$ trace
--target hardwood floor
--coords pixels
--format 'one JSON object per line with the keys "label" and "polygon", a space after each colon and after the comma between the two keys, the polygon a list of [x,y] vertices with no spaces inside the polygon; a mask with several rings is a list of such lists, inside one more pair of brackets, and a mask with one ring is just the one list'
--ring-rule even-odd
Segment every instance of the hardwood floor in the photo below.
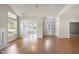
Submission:
{"label": "hardwood floor", "polygon": [[1,50],[3,54],[78,54],[79,52],[79,38],[73,38],[67,39],[63,39],[59,38],[61,39],[54,37],[49,37],[47,36],[42,39],[39,39],[35,42],[31,41],[33,42],[30,42],[29,39],[18,39],[14,41],[9,43],[10,45],[4,49]]}

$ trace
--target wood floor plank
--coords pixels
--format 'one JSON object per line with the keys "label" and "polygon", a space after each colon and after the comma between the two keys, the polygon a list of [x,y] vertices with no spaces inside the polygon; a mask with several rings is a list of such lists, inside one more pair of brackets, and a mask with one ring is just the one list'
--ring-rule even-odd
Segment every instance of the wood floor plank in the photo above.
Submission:
{"label": "wood floor plank", "polygon": [[41,38],[43,39],[38,39],[37,42],[31,42],[27,41],[30,39],[26,40],[22,39],[18,39],[14,41],[9,43],[11,45],[7,47],[6,48],[1,50],[2,52],[0,53],[7,54],[79,54],[79,38],[74,38],[66,39],[68,38],[64,39],[65,38],[61,39],[62,38],[58,39],[60,38],[45,36],[47,37]]}

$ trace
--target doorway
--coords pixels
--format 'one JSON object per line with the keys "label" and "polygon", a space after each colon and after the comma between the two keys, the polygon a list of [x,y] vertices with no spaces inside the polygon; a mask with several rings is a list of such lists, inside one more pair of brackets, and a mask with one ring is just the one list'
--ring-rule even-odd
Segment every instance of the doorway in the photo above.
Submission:
{"label": "doorway", "polygon": [[55,20],[53,19],[48,19],[44,20],[44,27],[43,25],[44,29],[44,36],[55,36],[55,31],[56,33],[55,28]]}
{"label": "doorway", "polygon": [[70,37],[75,37],[75,38],[79,37],[79,22],[70,22]]}

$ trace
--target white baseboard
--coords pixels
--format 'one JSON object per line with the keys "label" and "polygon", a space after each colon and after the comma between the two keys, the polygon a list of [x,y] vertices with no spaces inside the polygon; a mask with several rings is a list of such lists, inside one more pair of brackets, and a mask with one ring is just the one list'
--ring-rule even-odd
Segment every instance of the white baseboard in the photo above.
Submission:
{"label": "white baseboard", "polygon": [[64,35],[60,36],[56,36],[59,38],[70,38],[69,34],[68,36],[62,36]]}

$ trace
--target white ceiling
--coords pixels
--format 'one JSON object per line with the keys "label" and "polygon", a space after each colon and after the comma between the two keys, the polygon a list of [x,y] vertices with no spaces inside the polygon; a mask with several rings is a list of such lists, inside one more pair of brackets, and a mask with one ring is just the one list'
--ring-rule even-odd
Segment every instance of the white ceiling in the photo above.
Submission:
{"label": "white ceiling", "polygon": [[77,5],[78,4],[75,5],[71,8],[65,12],[60,16],[65,17],[71,18],[78,17],[79,17],[79,4]]}
{"label": "white ceiling", "polygon": [[15,11],[18,16],[29,16],[42,17],[52,17],[50,16],[56,17],[61,10],[67,5],[63,4],[38,4],[38,8],[36,8],[36,4],[10,4],[9,6]]}
{"label": "white ceiling", "polygon": [[29,17],[27,16],[32,17],[32,16],[35,17],[55,17],[59,15],[59,16],[66,17],[79,17],[79,5],[67,4],[38,4],[38,8],[36,8],[36,4],[10,4],[9,6],[13,9],[18,16],[23,16],[27,17],[25,16]]}

